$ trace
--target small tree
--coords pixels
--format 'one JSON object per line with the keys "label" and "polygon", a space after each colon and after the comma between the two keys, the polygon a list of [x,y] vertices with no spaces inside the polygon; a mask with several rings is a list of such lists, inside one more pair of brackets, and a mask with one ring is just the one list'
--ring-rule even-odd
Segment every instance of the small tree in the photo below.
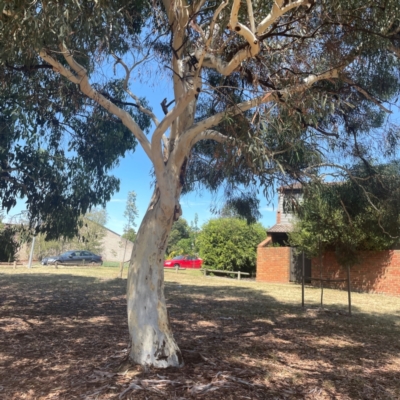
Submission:
{"label": "small tree", "polygon": [[123,238],[125,238],[124,244],[125,244],[123,257],[120,268],[120,278],[122,278],[124,262],[125,262],[125,258],[128,241],[129,240],[125,237],[130,233],[130,237],[132,237],[132,230],[136,240],[136,233],[133,229],[133,227],[136,227],[135,219],[138,217],[138,211],[136,205],[136,193],[133,191],[129,191],[126,206],[123,216],[127,219],[127,223],[124,228],[124,233],[126,236],[122,235]]}
{"label": "small tree", "polygon": [[327,184],[315,182],[305,187],[303,202],[295,208],[299,219],[295,226],[294,232],[289,234],[290,243],[298,247],[309,255],[314,257],[327,248],[335,250],[339,262],[343,265],[353,265],[359,261],[359,251],[366,250],[383,250],[391,247],[400,241],[400,167],[397,162],[385,165],[369,165],[359,164],[346,171],[347,178],[334,184]]}
{"label": "small tree", "polygon": [[134,242],[136,238],[137,233],[136,233],[135,229],[131,228],[129,228],[122,234],[122,238],[126,239],[132,242]]}
{"label": "small tree", "polygon": [[107,221],[107,214],[105,208],[96,208],[91,211],[80,218],[78,235],[71,240],[70,245],[71,246],[79,250],[86,250],[100,254],[103,252],[103,240],[106,234],[106,231],[104,227]]}
{"label": "small tree", "polygon": [[197,255],[198,252],[197,237],[200,230],[198,226],[198,215],[199,214],[195,213],[194,219],[195,220],[191,221],[190,231],[191,229],[191,236],[190,234],[191,242],[191,252],[194,254],[192,255]]}
{"label": "small tree", "polygon": [[202,229],[198,236],[198,243],[200,254],[207,268],[231,271],[238,271],[254,273],[256,264],[256,253],[257,245],[265,239],[266,235],[266,231],[260,223],[252,224],[248,224],[244,219],[230,218],[220,218],[211,220],[202,226]]}

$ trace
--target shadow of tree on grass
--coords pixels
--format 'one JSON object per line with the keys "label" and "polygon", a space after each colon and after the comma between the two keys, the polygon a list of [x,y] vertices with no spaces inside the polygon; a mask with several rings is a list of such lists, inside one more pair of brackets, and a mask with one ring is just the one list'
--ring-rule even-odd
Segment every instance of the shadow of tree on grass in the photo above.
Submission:
{"label": "shadow of tree on grass", "polygon": [[[225,286],[192,285],[173,282],[166,282],[166,294],[171,320],[177,341],[183,352],[187,364],[182,369],[161,371],[128,366],[124,363],[127,353],[128,335],[126,317],[125,280],[102,280],[70,274],[38,274],[20,275],[0,274],[0,351],[1,385],[0,398],[11,399],[114,399],[127,388],[133,379],[143,382],[163,379],[181,383],[176,385],[168,385],[159,390],[151,387],[128,391],[123,398],[148,399],[166,398],[236,399],[240,397],[290,399],[304,398],[371,399],[400,399],[400,327],[398,314],[376,316],[359,313],[350,318],[346,315],[314,309],[303,310],[295,304],[279,302],[276,298],[251,287],[230,286],[228,280]],[[122,365],[127,370],[119,374]]]}

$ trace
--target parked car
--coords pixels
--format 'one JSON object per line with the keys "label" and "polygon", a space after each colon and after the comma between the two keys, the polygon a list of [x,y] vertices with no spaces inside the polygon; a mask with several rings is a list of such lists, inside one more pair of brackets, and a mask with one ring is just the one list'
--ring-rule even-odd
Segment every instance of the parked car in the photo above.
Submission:
{"label": "parked car", "polygon": [[74,250],[72,251],[68,251],[62,254],[57,256],[53,256],[45,258],[41,261],[42,265],[76,265],[89,264],[93,265],[97,264],[102,265],[103,261],[101,256],[95,255],[94,253],[87,251],[80,251]]}
{"label": "parked car", "polygon": [[186,256],[180,255],[164,262],[164,267],[169,268],[176,268],[178,267],[183,268],[187,268],[200,269],[203,262],[203,260],[202,259],[195,256]]}
{"label": "parked car", "polygon": [[57,256],[52,256],[48,257],[42,258],[41,263],[43,265],[49,265],[54,264],[55,259],[56,261]]}

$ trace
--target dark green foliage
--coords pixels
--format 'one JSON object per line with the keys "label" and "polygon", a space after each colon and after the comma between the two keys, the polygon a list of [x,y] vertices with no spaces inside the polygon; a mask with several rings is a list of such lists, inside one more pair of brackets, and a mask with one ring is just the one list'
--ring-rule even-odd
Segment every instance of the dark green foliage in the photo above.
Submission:
{"label": "dark green foliage", "polygon": [[32,2],[24,0],[9,2],[0,2],[0,9],[1,30],[0,37],[0,58],[9,60],[10,64],[18,60],[20,65],[33,69],[35,59],[34,52],[44,47],[53,48],[59,48],[60,40],[65,42],[68,47],[80,52],[78,62],[88,65],[89,59],[88,54],[112,49],[116,53],[124,53],[131,48],[135,35],[139,33],[148,15],[149,7],[148,2],[140,0],[132,1],[121,0],[78,1],[73,0],[53,1],[38,1]]}
{"label": "dark green foliage", "polygon": [[[48,240],[62,235],[73,236],[76,232],[78,218],[92,207],[103,206],[119,188],[119,180],[107,173],[127,151],[135,149],[136,141],[133,135],[119,120],[92,101],[84,98],[77,87],[55,73],[37,56],[37,52],[44,47],[58,47],[60,39],[77,51],[76,58],[91,71],[92,67],[89,62],[92,57],[100,57],[102,52],[111,47],[115,53],[127,51],[131,47],[134,36],[138,34],[145,18],[147,7],[144,2],[102,1],[97,3],[68,1],[64,2],[30,2],[22,1],[0,6],[13,15],[0,14],[0,125],[0,205],[8,211],[15,205],[18,198],[25,199],[31,226],[39,232],[45,232]],[[144,131],[150,127],[149,118],[127,102],[120,80],[114,79],[104,84],[94,84],[96,89],[108,96],[129,112]],[[107,27],[112,20],[113,30]]]}
{"label": "dark green foliage", "polygon": [[199,252],[204,261],[204,265],[208,268],[219,270],[240,271],[254,273],[256,266],[256,246],[266,238],[266,230],[258,223],[249,225],[245,220],[234,218],[221,218],[211,220],[203,225],[202,229],[198,237]]}
{"label": "dark green foliage", "polygon": [[190,252],[191,246],[191,242],[190,237],[191,233],[190,226],[184,218],[180,218],[173,224],[171,232],[169,236],[166,252],[167,256],[172,253],[187,254]]}
{"label": "dark green foliage", "polygon": [[[398,142],[398,129],[387,123],[385,108],[388,102],[396,102],[400,86],[399,59],[387,50],[390,41],[399,49],[398,35],[393,34],[399,26],[400,12],[398,1],[388,0],[378,4],[367,5],[359,1],[330,0],[312,4],[309,9],[295,9],[284,16],[261,37],[265,45],[257,57],[242,63],[231,76],[225,77],[214,71],[207,72],[205,80],[216,90],[210,95],[203,95],[198,104],[198,120],[225,110],[258,94],[268,92],[274,102],[240,115],[226,117],[215,129],[232,137],[233,141],[223,146],[214,142],[196,144],[188,168],[187,191],[202,185],[214,192],[222,186],[227,200],[236,198],[238,192],[245,192],[253,202],[259,191],[270,197],[274,190],[274,182],[276,178],[284,182],[304,179],[318,171],[318,165],[326,163],[341,163],[340,158],[351,158],[355,163],[362,157],[380,154],[393,155]],[[290,91],[312,74],[317,75],[337,67],[340,69],[339,79],[320,81],[307,90]],[[226,62],[230,60],[237,51],[245,45],[242,36],[232,35],[224,53]],[[257,15],[267,15],[273,1],[257,2]],[[248,23],[246,8],[241,6],[239,21]],[[223,21],[228,20],[229,10],[228,6],[221,15]],[[209,18],[208,9],[202,18]],[[347,64],[343,71],[339,66]]]}
{"label": "dark green foliage", "polygon": [[290,243],[311,256],[316,256],[328,249],[335,250],[339,262],[344,266],[356,264],[359,260],[359,251],[368,250],[383,250],[388,249],[400,242],[400,166],[397,162],[386,165],[379,165],[359,164],[349,170],[349,176],[346,180],[333,184],[327,184],[315,183],[305,187],[304,200],[296,209],[298,213],[299,220],[295,227],[295,232],[290,234]]}
{"label": "dark green foliage", "polygon": [[[1,206],[8,211],[16,204],[16,198],[25,198],[30,217],[31,226],[39,225],[38,231],[47,232],[49,238],[74,234],[77,220],[80,214],[88,211],[90,207],[105,204],[119,187],[119,181],[107,173],[128,150],[134,150],[136,142],[131,132],[117,120],[99,107],[94,105],[76,108],[74,104],[62,108],[61,104],[65,99],[56,97],[52,98],[48,95],[48,89],[42,92],[43,101],[31,110],[29,97],[16,92],[14,101],[10,101],[9,91],[14,89],[7,85],[7,77],[4,77],[3,86],[4,91],[0,91],[0,97],[4,96],[0,106],[1,131],[0,140],[0,190]],[[26,79],[18,80],[15,90],[20,90],[20,86]],[[34,75],[33,80],[41,79]]]}
{"label": "dark green foliage", "polygon": [[0,262],[10,262],[15,260],[15,257],[19,249],[20,245],[17,239],[18,234],[17,230],[13,227],[1,224],[0,225]]}

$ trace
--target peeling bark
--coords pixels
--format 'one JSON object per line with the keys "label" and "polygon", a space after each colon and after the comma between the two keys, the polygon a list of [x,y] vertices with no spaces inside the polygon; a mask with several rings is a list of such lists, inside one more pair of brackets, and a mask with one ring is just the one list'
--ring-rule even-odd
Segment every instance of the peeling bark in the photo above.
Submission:
{"label": "peeling bark", "polygon": [[130,358],[134,363],[162,368],[183,366],[183,361],[181,353],[174,339],[169,320],[164,293],[164,269],[163,265],[168,236],[174,220],[177,206],[180,210],[178,182],[175,182],[175,195],[161,197],[160,190],[156,189],[148,209],[139,229],[133,248],[127,283],[128,321],[132,347],[131,346]]}

